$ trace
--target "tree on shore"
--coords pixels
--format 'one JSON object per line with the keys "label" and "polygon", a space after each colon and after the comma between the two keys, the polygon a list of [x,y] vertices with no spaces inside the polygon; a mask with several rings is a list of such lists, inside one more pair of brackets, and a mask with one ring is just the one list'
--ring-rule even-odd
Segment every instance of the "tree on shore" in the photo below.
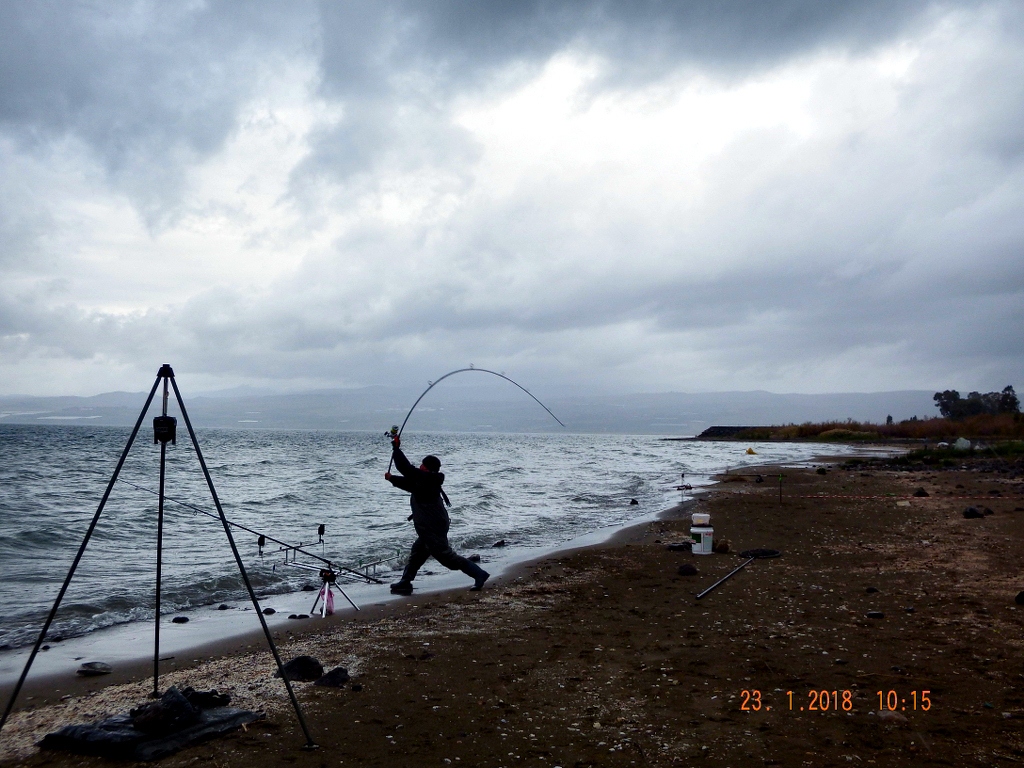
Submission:
{"label": "tree on shore", "polygon": [[970,392],[966,398],[962,398],[957,390],[947,390],[935,393],[933,398],[943,417],[951,419],[961,419],[973,416],[985,414],[1016,413],[1020,412],[1020,404],[1012,386],[1007,386],[1000,392],[991,392],[984,394],[977,392]]}

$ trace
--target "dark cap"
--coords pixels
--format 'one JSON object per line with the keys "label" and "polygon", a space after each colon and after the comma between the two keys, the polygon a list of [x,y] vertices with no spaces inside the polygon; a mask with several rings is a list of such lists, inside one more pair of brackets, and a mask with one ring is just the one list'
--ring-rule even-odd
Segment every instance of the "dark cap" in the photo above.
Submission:
{"label": "dark cap", "polygon": [[422,460],[422,464],[431,472],[439,472],[441,465],[441,461],[436,456],[428,455]]}

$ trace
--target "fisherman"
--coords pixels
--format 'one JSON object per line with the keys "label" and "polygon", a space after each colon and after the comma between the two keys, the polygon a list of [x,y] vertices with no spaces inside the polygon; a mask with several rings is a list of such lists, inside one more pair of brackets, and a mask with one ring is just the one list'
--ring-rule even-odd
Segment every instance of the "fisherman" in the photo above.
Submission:
{"label": "fisherman", "polygon": [[412,546],[408,562],[400,580],[390,586],[393,594],[410,595],[413,590],[412,582],[420,568],[431,555],[449,570],[459,570],[474,579],[473,591],[480,591],[489,577],[488,573],[453,550],[448,541],[450,519],[444,504],[448,500],[442,488],[445,476],[440,472],[441,462],[435,455],[426,456],[418,469],[413,467],[400,448],[400,437],[396,434],[392,439],[394,465],[401,474],[396,476],[387,471],[384,476],[391,484],[410,493],[411,517],[418,537]]}

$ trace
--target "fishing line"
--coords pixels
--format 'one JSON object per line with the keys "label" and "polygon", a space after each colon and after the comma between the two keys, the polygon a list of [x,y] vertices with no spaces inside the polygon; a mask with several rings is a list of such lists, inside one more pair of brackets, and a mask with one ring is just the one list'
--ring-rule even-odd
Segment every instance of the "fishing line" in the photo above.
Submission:
{"label": "fishing line", "polygon": [[[295,546],[230,520],[226,520],[229,525],[257,536],[261,553],[264,545],[268,541],[278,544],[287,552],[300,553],[323,563],[334,570],[351,574],[373,583],[382,584],[383,582],[354,569],[337,565],[325,558],[303,549],[301,545]],[[165,495],[164,499],[211,518],[220,520],[218,515],[191,504]],[[133,483],[122,478],[118,478],[118,481],[137,489],[154,495],[158,495],[156,491]],[[322,540],[324,526],[318,527],[318,534]]]}
{"label": "fishing line", "polygon": [[[431,382],[425,391],[415,401],[397,431],[392,428],[391,437],[400,437],[410,417],[422,399],[436,386],[442,381],[456,374],[475,371],[494,375],[509,382],[527,394],[565,429],[565,424],[545,405],[527,389],[502,373],[486,369],[477,368],[471,365],[471,367],[454,370]],[[392,468],[393,458],[389,463],[388,472]]]}

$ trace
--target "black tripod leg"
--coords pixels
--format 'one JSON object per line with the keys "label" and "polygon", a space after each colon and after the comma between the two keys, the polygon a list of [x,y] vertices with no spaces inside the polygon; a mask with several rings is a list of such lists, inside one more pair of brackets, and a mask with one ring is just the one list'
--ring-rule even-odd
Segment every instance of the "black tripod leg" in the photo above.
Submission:
{"label": "black tripod leg", "polygon": [[175,380],[172,376],[171,381],[179,408],[213,499],[238,568],[266,637],[270,648],[296,713],[298,721],[307,740],[306,748],[312,749],[317,747],[310,733],[290,682],[284,670],[281,659],[240,556],[210,474],[200,449],[199,444]]}
{"label": "black tripod leg", "polygon": [[159,481],[156,572],[155,611],[154,648],[153,697],[159,699],[159,666],[160,644],[161,587],[162,565],[162,546],[165,480],[166,452],[166,442],[162,442],[161,447]]}
{"label": "black tripod leg", "polygon": [[88,544],[111,492],[152,401],[160,381],[160,376],[158,375],[144,406],[107,486],[93,518],[56,599],[25,665],[24,669],[13,690],[3,715],[0,719],[0,729],[2,729],[12,711],[14,704],[59,607]]}
{"label": "black tripod leg", "polygon": [[[159,698],[159,669],[160,647],[161,601],[162,565],[162,546],[164,514],[167,435],[163,431],[167,425],[161,423],[161,435],[155,434],[155,439],[159,439],[161,444],[160,455],[158,503],[157,548],[155,598],[154,649],[153,698]],[[162,419],[167,420],[168,386],[168,381],[173,372],[169,365],[161,368],[158,374],[163,380]]]}

